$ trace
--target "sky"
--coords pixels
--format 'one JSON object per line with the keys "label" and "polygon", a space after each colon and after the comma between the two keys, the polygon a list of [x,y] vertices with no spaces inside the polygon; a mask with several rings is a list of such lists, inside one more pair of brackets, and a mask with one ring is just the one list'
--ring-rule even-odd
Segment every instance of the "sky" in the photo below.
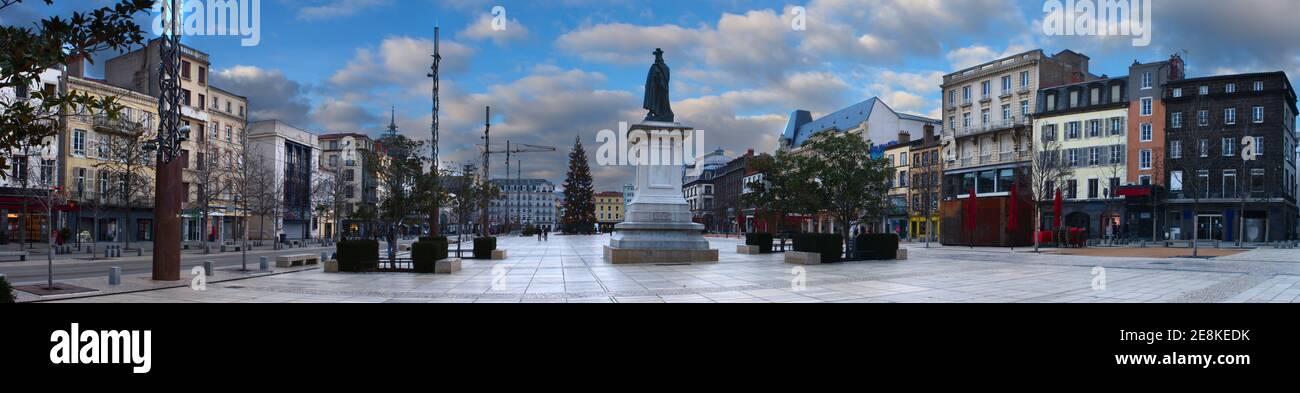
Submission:
{"label": "sky", "polygon": [[[1091,56],[1093,74],[1124,75],[1132,61],[1160,61],[1176,53],[1184,56],[1191,77],[1234,72],[1285,71],[1295,80],[1300,71],[1300,0],[1153,0],[1151,44],[1134,47],[1132,37],[1050,36],[1043,32],[1045,0],[811,0],[805,1],[685,0],[636,1],[632,0],[261,0],[261,43],[245,48],[237,37],[184,37],[184,43],[211,54],[213,84],[248,97],[253,120],[279,119],[317,133],[358,132],[379,135],[388,125],[393,107],[401,133],[428,140],[432,113],[430,69],[434,26],[441,26],[441,154],[444,161],[477,162],[485,106],[492,106],[492,144],[505,141],[557,147],[557,152],[522,155],[524,177],[563,182],[570,147],[580,137],[590,157],[596,153],[596,133],[641,120],[645,78],[655,48],[662,48],[673,71],[671,93],[676,120],[704,131],[706,145],[738,156],[746,151],[772,152],[790,112],[802,108],[819,115],[877,96],[897,111],[939,117],[942,75],[1003,56],[1039,48],[1050,54],[1069,49]],[[0,25],[30,25],[39,18],[108,5],[108,0],[59,0],[52,6],[31,0],[0,11]],[[591,164],[597,190],[617,190],[631,181],[632,169],[597,165]],[[505,30],[493,29],[494,6],[504,7]],[[504,176],[504,158],[494,155],[493,177]],[[148,31],[152,15],[138,17]],[[799,20],[806,29],[791,28]]]}

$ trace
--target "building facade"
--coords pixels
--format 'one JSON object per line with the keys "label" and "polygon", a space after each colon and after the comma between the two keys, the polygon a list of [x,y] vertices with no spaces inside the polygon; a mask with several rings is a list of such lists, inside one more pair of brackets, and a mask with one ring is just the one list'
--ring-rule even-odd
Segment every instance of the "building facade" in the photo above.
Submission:
{"label": "building facade", "polygon": [[[1047,162],[1068,168],[1070,175],[1060,179],[1036,179],[1052,183],[1041,188],[1048,190],[1060,190],[1063,198],[1062,223],[1067,227],[1084,228],[1092,238],[1118,236],[1123,228],[1124,202],[1118,191],[1130,173],[1128,156],[1129,120],[1128,77],[1115,77],[1043,89],[1039,91],[1040,102],[1033,123],[1034,153]],[[1037,221],[1039,230],[1050,229],[1054,220],[1051,209],[1043,209],[1043,216]],[[1151,128],[1142,128],[1141,140],[1151,141]]]}
{"label": "building facade", "polygon": [[[1087,56],[1068,50],[1047,57],[1042,50],[1033,50],[978,65],[945,75],[941,87],[943,92],[944,140],[952,146],[945,154],[943,196],[946,201],[957,201],[967,198],[973,188],[978,197],[1006,209],[1010,189],[1017,178],[1027,176],[1033,148],[1032,121],[1040,89],[1092,80]],[[970,236],[962,236],[960,208],[944,206],[943,244],[952,244]],[[976,233],[1006,233],[998,220],[977,220]],[[986,245],[1005,245],[1016,239],[1001,237]]]}
{"label": "building facade", "polygon": [[888,232],[899,234],[900,238],[907,239],[910,218],[909,214],[910,210],[908,206],[910,195],[911,173],[911,134],[901,131],[898,135],[898,143],[885,149],[884,157],[890,164],[892,173],[889,181],[885,227]]}
{"label": "building facade", "polygon": [[315,134],[278,120],[266,120],[250,124],[247,149],[251,149],[249,167],[269,170],[274,179],[272,183],[281,189],[278,193],[279,214],[271,215],[260,214],[253,217],[249,230],[249,238],[261,240],[299,240],[316,238],[313,223],[312,187],[318,183],[317,174],[321,165],[322,150]]}
{"label": "building facade", "polygon": [[513,228],[522,228],[530,225],[542,230],[551,231],[557,227],[557,217],[555,209],[555,186],[550,181],[543,179],[496,179],[491,182],[500,188],[502,193],[501,198],[490,203],[489,208],[489,219],[495,225],[511,223]]}
{"label": "building facade", "polygon": [[[1296,238],[1296,161],[1292,153],[1296,145],[1296,94],[1285,72],[1271,72],[1212,76],[1169,82],[1163,95],[1168,110],[1166,147],[1169,190],[1166,216],[1168,237],[1181,240],[1189,239],[1256,242],[1292,239]],[[1257,156],[1249,160],[1251,151]]]}
{"label": "building facade", "polygon": [[[60,143],[65,133],[61,131],[58,135],[44,138],[40,144],[0,151],[5,157],[9,167],[0,174],[0,244],[23,241],[27,242],[48,240],[50,223],[58,220],[57,216],[51,219],[42,201],[46,199],[53,188],[60,185],[59,162],[64,152]],[[60,81],[64,74],[63,69],[51,69],[43,72],[31,86],[11,87],[0,88],[0,99],[10,103],[28,99],[33,106],[38,106],[41,96],[61,94]]]}
{"label": "building facade", "polygon": [[342,191],[341,211],[337,212],[339,231],[342,236],[348,237],[367,236],[370,232],[375,220],[379,199],[380,177],[376,170],[377,164],[366,158],[382,156],[382,145],[366,135],[358,133],[336,133],[334,134],[320,135],[318,139],[323,157],[323,166],[328,170],[334,172],[335,181],[339,183]]}
{"label": "building facade", "polygon": [[610,191],[594,193],[595,214],[600,232],[605,233],[610,233],[615,229],[615,225],[623,222],[624,218],[624,198],[621,192]]}
{"label": "building facade", "polygon": [[940,241],[941,225],[940,205],[941,195],[940,189],[945,161],[941,159],[941,142],[935,126],[930,126],[925,128],[921,138],[912,140],[909,149],[911,156],[909,160],[910,178],[907,189],[908,224],[907,238],[919,241],[929,240]]}

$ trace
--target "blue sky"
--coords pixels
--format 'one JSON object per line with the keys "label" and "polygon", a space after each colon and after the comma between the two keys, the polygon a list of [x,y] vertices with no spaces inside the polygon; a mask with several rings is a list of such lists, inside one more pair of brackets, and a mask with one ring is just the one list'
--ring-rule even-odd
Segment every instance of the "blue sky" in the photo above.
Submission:
{"label": "blue sky", "polygon": [[[674,78],[672,97],[678,120],[706,130],[707,143],[740,155],[747,149],[771,151],[788,113],[797,108],[822,114],[878,95],[899,111],[928,115],[938,114],[940,76],[965,66],[1037,47],[1053,53],[1067,48],[1090,55],[1094,74],[1122,75],[1133,60],[1152,61],[1185,51],[1191,77],[1216,73],[1282,70],[1300,76],[1300,2],[1285,0],[1154,0],[1152,45],[1134,48],[1129,37],[1052,37],[1042,33],[1043,0],[813,0],[798,2],[733,0],[659,1],[601,0],[505,1],[469,0],[262,0],[260,46],[243,48],[234,37],[186,37],[186,43],[212,54],[214,83],[250,98],[254,117],[282,119],[317,132],[380,132],[388,123],[390,107],[396,107],[398,124],[410,136],[427,137],[430,114],[428,68],[434,24],[443,29],[443,157],[461,161],[474,159],[485,104],[494,106],[494,139],[560,147],[560,153],[526,157],[525,175],[563,181],[565,153],[579,135],[593,154],[595,133],[645,116],[640,107],[645,73],[655,47],[663,47]],[[87,9],[109,1],[60,1],[53,8],[33,0],[0,12],[0,24],[23,24],[45,15],[67,15],[70,9]],[[630,180],[628,168],[593,167],[599,189],[614,189]],[[490,29],[492,6],[506,7],[506,31]],[[797,5],[806,10],[807,31],[789,29]]]}

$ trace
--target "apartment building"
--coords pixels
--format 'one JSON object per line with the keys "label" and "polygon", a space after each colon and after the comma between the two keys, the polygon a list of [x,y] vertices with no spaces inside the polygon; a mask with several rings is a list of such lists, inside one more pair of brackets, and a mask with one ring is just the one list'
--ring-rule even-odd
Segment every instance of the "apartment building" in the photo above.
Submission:
{"label": "apartment building", "polygon": [[940,209],[944,212],[943,237],[945,244],[962,239],[973,244],[1006,246],[1023,240],[1007,238],[1003,220],[979,220],[976,232],[985,236],[978,239],[962,236],[961,211],[958,200],[967,198],[972,189],[985,203],[996,204],[999,211],[1005,211],[1010,189],[1016,178],[1026,176],[1033,148],[1032,121],[1040,89],[1089,81],[1097,78],[1089,72],[1089,57],[1066,49],[1048,57],[1040,48],[999,59],[945,75],[942,82],[944,127],[943,138],[951,144],[951,150],[944,159],[943,196],[947,204]]}
{"label": "apartment building", "polygon": [[622,223],[624,219],[624,198],[622,192],[608,191],[594,194],[593,198],[595,203],[595,213],[600,232],[605,233],[612,232],[617,224]]}
{"label": "apartment building", "polygon": [[383,146],[363,133],[336,133],[318,136],[318,140],[324,157],[322,161],[325,168],[334,172],[336,181],[341,182],[343,189],[342,211],[338,212],[338,226],[343,236],[363,236],[371,231],[379,198],[379,186],[381,179],[376,170],[376,163],[368,162],[367,157],[379,158],[383,156]]}
{"label": "apartment building", "polygon": [[[62,151],[58,142],[61,135],[43,138],[40,144],[22,147],[0,152],[6,157],[8,166],[0,178],[0,244],[22,241],[43,241],[48,237],[50,218],[40,201],[47,198],[51,189],[59,184],[58,161]],[[7,102],[19,102],[16,100],[29,100],[34,106],[38,103],[41,96],[59,94],[59,80],[64,74],[63,69],[50,69],[41,73],[39,79],[30,86],[24,86],[0,88],[0,100]]]}
{"label": "apartment building", "polygon": [[511,223],[516,229],[531,225],[544,230],[554,230],[557,226],[555,207],[555,185],[549,181],[544,179],[495,179],[491,182],[503,192],[500,198],[490,203],[489,208],[489,218],[494,224]]}
{"label": "apartment building", "polygon": [[[1118,192],[1129,172],[1128,152],[1130,101],[1128,97],[1129,77],[1124,76],[1042,89],[1038,92],[1040,100],[1033,124],[1034,153],[1047,162],[1068,167],[1072,175],[1058,180],[1049,180],[1044,189],[1060,190],[1063,200],[1062,223],[1069,227],[1086,229],[1092,237],[1119,235],[1123,223],[1124,203]],[[1038,229],[1049,229],[1054,221],[1051,210],[1038,220]],[[1143,127],[1141,140],[1150,140],[1150,127]]]}
{"label": "apartment building", "polygon": [[890,177],[887,195],[887,208],[885,222],[886,230],[892,233],[898,233],[901,238],[908,238],[909,207],[911,176],[911,152],[912,142],[910,133],[899,132],[897,144],[884,148],[884,157],[890,164],[892,173]]}
{"label": "apartment building", "polygon": [[924,132],[919,139],[913,139],[910,143],[910,181],[908,185],[908,238],[922,240],[929,236],[932,241],[940,241],[941,225],[940,205],[941,195],[941,185],[945,161],[941,159],[941,142],[935,126],[931,125],[924,128]]}
{"label": "apartment building", "polygon": [[[1239,239],[1249,242],[1276,241],[1296,238],[1296,160],[1292,153],[1296,147],[1296,93],[1284,71],[1211,76],[1173,81],[1166,86],[1163,95],[1167,108],[1167,158],[1165,165],[1169,178],[1169,192],[1166,216],[1168,238],[1233,241]],[[1251,160],[1248,151],[1256,153]]]}
{"label": "apartment building", "polygon": [[251,159],[250,167],[268,170],[274,178],[272,184],[280,187],[279,198],[280,213],[272,216],[254,215],[249,228],[250,238],[261,240],[301,240],[314,238],[313,216],[312,189],[317,185],[322,153],[317,135],[279,120],[265,120],[251,124],[248,133],[248,147]]}

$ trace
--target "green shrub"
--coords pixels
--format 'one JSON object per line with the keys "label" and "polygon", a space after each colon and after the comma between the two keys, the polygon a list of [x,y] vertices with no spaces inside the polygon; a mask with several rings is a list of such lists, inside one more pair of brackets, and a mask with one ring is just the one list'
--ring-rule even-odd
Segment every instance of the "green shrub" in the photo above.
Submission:
{"label": "green shrub", "polygon": [[4,276],[0,276],[0,303],[14,303],[16,298],[11,285]]}
{"label": "green shrub", "polygon": [[856,259],[861,260],[892,260],[896,259],[899,246],[899,237],[895,234],[863,234],[854,239],[856,252]]}
{"label": "green shrub", "polygon": [[377,240],[345,240],[337,242],[337,258],[339,266],[339,270],[343,272],[360,272],[369,271],[377,269],[379,257],[379,246]]}
{"label": "green shrub", "polygon": [[412,245],[411,251],[411,255],[415,272],[420,273],[434,273],[436,262],[448,258],[448,241],[446,237],[422,237],[420,241]]}
{"label": "green shrub", "polygon": [[496,250],[497,240],[495,237],[480,237],[473,240],[473,254],[476,259],[491,259],[491,251]]}
{"label": "green shrub", "polygon": [[746,245],[751,246],[759,246],[761,253],[772,253],[773,238],[773,234],[769,233],[746,233]]}
{"label": "green shrub", "polygon": [[840,262],[843,258],[843,244],[841,236],[837,234],[798,234],[793,237],[793,247],[795,252],[805,252],[820,253],[822,262],[827,263]]}

